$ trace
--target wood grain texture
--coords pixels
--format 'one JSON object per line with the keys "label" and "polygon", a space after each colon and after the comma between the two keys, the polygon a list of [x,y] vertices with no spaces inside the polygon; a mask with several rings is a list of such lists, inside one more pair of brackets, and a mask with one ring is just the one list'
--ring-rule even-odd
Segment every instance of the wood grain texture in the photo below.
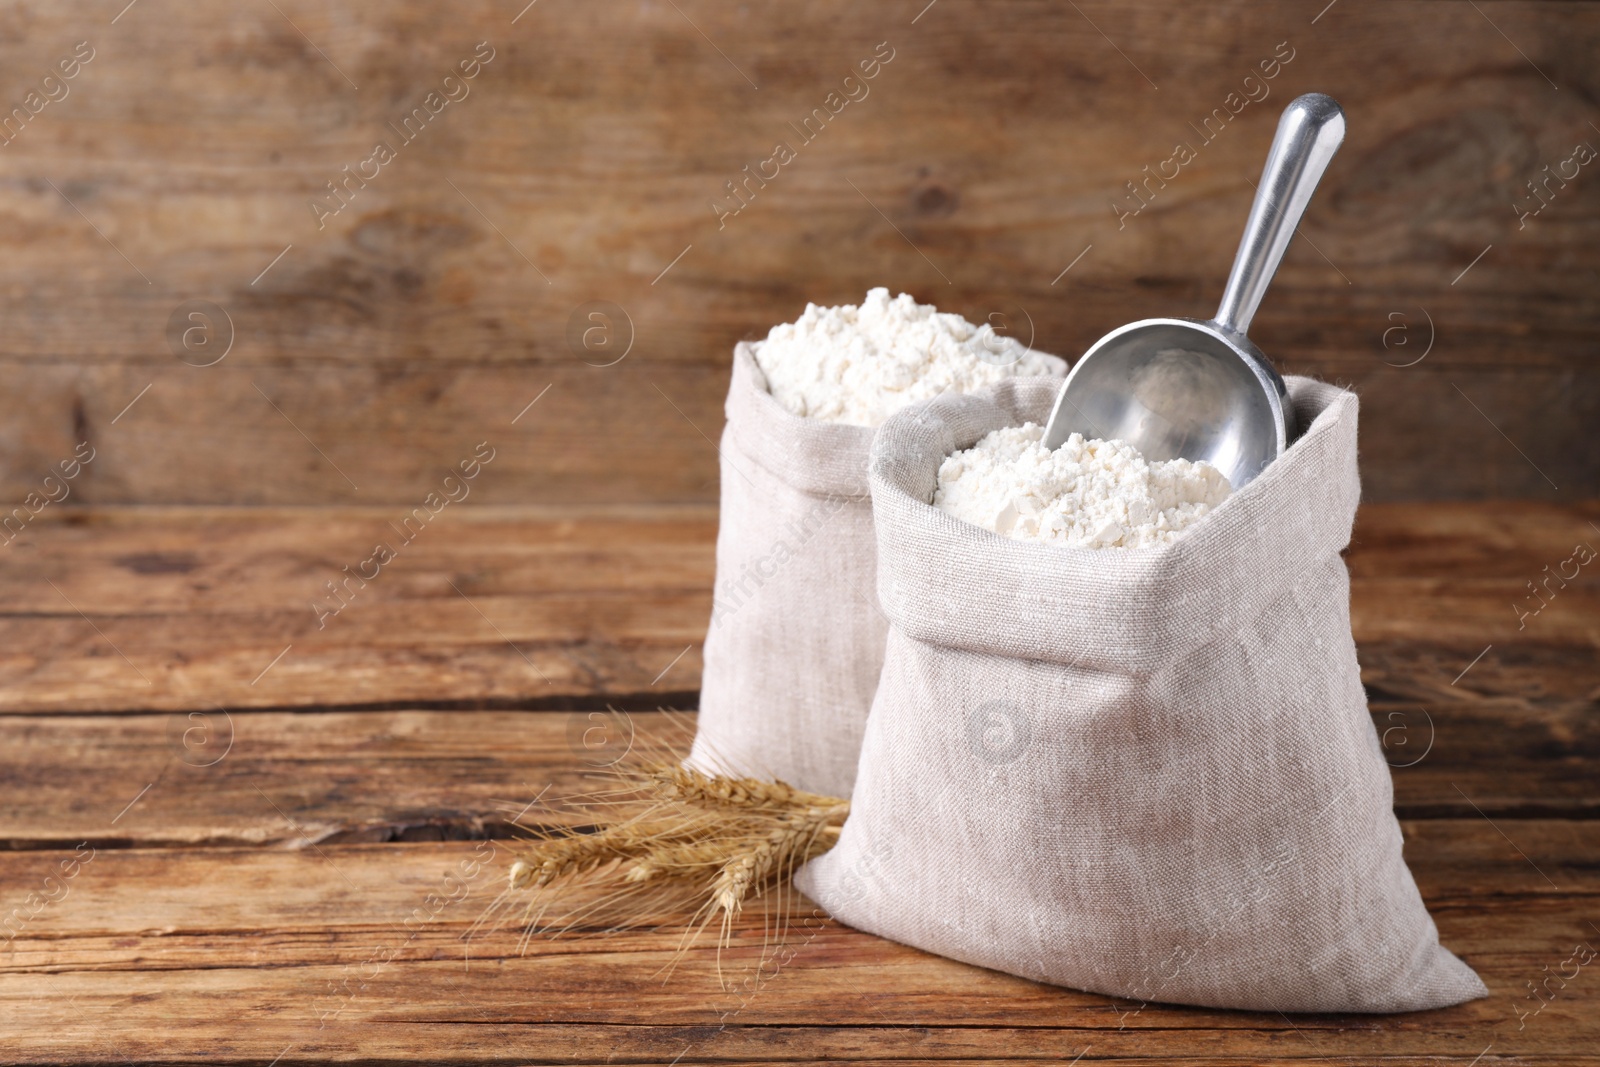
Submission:
{"label": "wood grain texture", "polygon": [[[1371,499],[1596,496],[1600,461],[1585,432],[1600,416],[1594,357],[1599,208],[1587,167],[1523,225],[1528,183],[1590,141],[1600,17],[1593,3],[1315,5],[1013,2],[769,5],[463,4],[233,6],[145,0],[113,21],[72,8],[21,4],[0,15],[1,92],[15,103],[80,39],[96,56],[0,153],[0,281],[8,327],[0,341],[0,499],[19,502],[83,438],[100,454],[74,491],[92,503],[411,503],[476,440],[513,444],[480,499],[497,502],[712,501],[729,347],[817,303],[852,301],[881,283],[977,319],[1020,310],[1038,347],[1072,356],[1112,326],[1153,314],[1206,315],[1214,309],[1280,104],[1303,90],[1328,90],[1348,108],[1351,131],[1251,333],[1285,368],[1354,385],[1364,395],[1362,468]],[[736,217],[717,219],[726,183],[765,158],[882,41],[895,57]],[[225,308],[235,343],[224,362],[202,369],[175,360],[166,335],[170,315],[190,299]],[[626,309],[635,345],[617,366],[586,366],[566,341],[573,309],[602,299]],[[495,53],[461,98],[404,145],[390,129],[484,40]],[[1293,60],[1209,142],[1193,129],[1283,43]],[[308,204],[386,138],[398,153],[321,228]],[[1111,204],[1184,140],[1198,153],[1136,216],[1120,221]],[[508,421],[547,384],[552,392],[513,428]]]}
{"label": "wood grain texture", "polygon": [[[1193,1062],[1197,1063],[1600,1064],[1600,987],[1587,967],[1541,1005],[1529,993],[1581,945],[1600,943],[1596,614],[1587,570],[1518,631],[1508,598],[1586,535],[1600,507],[1498,502],[1363,507],[1351,549],[1352,616],[1375,726],[1392,767],[1407,859],[1445,942],[1484,976],[1491,996],[1453,1009],[1400,1016],[1287,1016],[1128,1003],[968,967],[814,918],[803,918],[777,971],[758,978],[764,929],[752,913],[722,958],[696,950],[665,985],[658,972],[681,936],[677,927],[534,941],[523,955],[512,927],[465,935],[506,878],[508,819],[550,823],[567,817],[536,800],[583,790],[619,745],[683,738],[693,716],[651,711],[659,703],[693,704],[716,517],[705,506],[449,507],[321,631],[304,601],[396,518],[388,508],[47,508],[0,557],[0,631],[8,645],[0,685],[0,1047],[7,1062],[53,1064],[574,1063]],[[281,641],[294,651],[250,686]]]}
{"label": "wood grain texture", "polygon": [[507,835],[514,819],[531,826],[569,821],[550,801],[603,787],[604,768],[632,750],[674,742],[683,751],[695,725],[693,713],[614,713],[602,710],[512,711],[229,712],[212,709],[159,715],[0,717],[0,735],[8,739],[0,770],[9,797],[0,808],[0,848],[68,847],[90,836],[100,840],[109,820],[137,796],[137,809],[116,823],[115,840],[123,845],[307,847],[312,844],[478,838]]}
{"label": "wood grain texture", "polygon": [[[1070,1059],[1091,1044],[1100,1059],[1474,1056],[1493,1042],[1502,1057],[1537,1054],[1575,1063],[1595,1054],[1597,986],[1574,980],[1518,1031],[1522,983],[1597,935],[1584,926],[1600,888],[1589,859],[1600,844],[1600,824],[1518,822],[1516,842],[1556,884],[1548,885],[1488,822],[1478,819],[1408,825],[1408,857],[1445,940],[1484,974],[1491,997],[1443,1011],[1397,1016],[1284,1016],[1151,1005],[1131,1016],[1135,1004],[1036,984],[944,960],[818,920],[802,930],[791,959],[768,981],[724,992],[716,985],[714,952],[694,951],[666,985],[653,973],[678,939],[675,930],[533,941],[527,956],[517,956],[514,930],[462,938],[503,875],[505,852],[488,857],[460,901],[414,915],[476,846],[463,843],[334,846],[290,852],[221,849],[104,851],[82,866],[67,895],[31,922],[0,963],[0,1001],[16,1035],[7,1052],[19,1062],[85,1061],[113,1055],[135,1060],[253,1062],[293,1050],[292,1063],[359,1055],[372,1061],[480,1062],[496,1054],[585,1063],[620,1059],[665,1063],[692,1047],[684,1061],[802,1061],[833,1057],[901,1060]],[[0,890],[6,899],[26,892],[63,853],[0,855]],[[746,923],[723,964],[734,980],[760,955],[761,929]],[[115,1017],[112,1030],[90,1022]]]}
{"label": "wood grain texture", "polygon": [[[693,706],[714,570],[715,511],[704,506],[446,507],[366,587],[347,587],[347,607],[323,619],[312,604],[337,605],[326,586],[369,555],[376,540],[399,544],[400,508],[88,508],[47,507],[0,555],[0,706],[9,712],[267,707],[448,705],[571,708],[574,695],[602,708],[609,699],[635,709]],[[1599,543],[1600,506],[1502,502],[1364,506],[1348,555],[1352,576],[1352,621],[1368,683],[1386,699],[1454,702],[1470,696],[1517,697],[1542,689],[1563,694],[1569,713],[1600,692],[1600,588],[1586,569],[1519,630],[1514,604],[1528,603],[1527,583],[1570,557],[1576,542]]]}
{"label": "wood grain texture", "polygon": [[[0,698],[8,709],[107,709],[390,704],[423,701],[530,706],[585,693],[604,706],[607,694],[636,695],[645,706],[671,705],[698,688],[699,646],[710,613],[715,515],[713,508],[476,508],[448,505],[405,545],[397,528],[405,509],[46,509],[0,560],[0,585],[13,595],[0,629],[8,645],[0,658]],[[344,586],[343,609],[330,618],[317,611],[340,604],[326,583],[343,583],[381,540],[397,552],[368,584]]]}
{"label": "wood grain texture", "polygon": [[[548,801],[605,787],[604,767],[637,744],[685,743],[694,726],[693,714],[613,713],[592,709],[533,711],[428,710],[303,713],[207,709],[158,715],[78,716],[0,716],[0,781],[7,784],[0,810],[0,849],[68,848],[86,838],[121,846],[214,847],[232,845],[296,848],[317,844],[474,838],[505,835],[519,813],[524,824],[566,823],[570,818]],[[1592,703],[1467,698],[1451,704],[1382,700],[1371,705],[1374,725],[1393,770],[1396,811],[1404,818],[1600,818],[1600,731]],[[108,831],[107,822],[137,796],[139,804]]]}

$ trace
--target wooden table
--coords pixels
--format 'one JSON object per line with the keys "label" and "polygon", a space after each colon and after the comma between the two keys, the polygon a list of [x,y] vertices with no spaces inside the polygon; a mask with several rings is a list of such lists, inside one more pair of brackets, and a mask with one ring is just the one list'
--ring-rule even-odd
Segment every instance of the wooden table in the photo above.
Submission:
{"label": "wooden table", "polygon": [[[594,709],[622,708],[642,735],[667,726],[657,708],[693,708],[712,577],[713,508],[454,509],[320,629],[312,606],[328,573],[362,558],[390,515],[383,509],[48,508],[0,558],[5,616],[0,621],[0,917],[0,1060],[10,1063],[597,1062],[1044,1061],[1600,1063],[1600,966],[1589,966],[1541,1002],[1529,994],[1583,943],[1600,946],[1600,661],[1600,588],[1587,568],[1519,629],[1513,606],[1580,541],[1600,546],[1600,507],[1506,502],[1365,508],[1350,552],[1354,623],[1375,721],[1392,765],[1408,860],[1447,944],[1483,974],[1491,996],[1453,1009],[1403,1016],[1295,1016],[1153,1006],[1134,1016],[1114,999],[1044,986],[935,957],[826,922],[804,932],[776,978],[723,991],[710,952],[693,952],[665,985],[656,973],[678,938],[673,930],[531,942],[521,956],[513,929],[462,938],[504,881],[508,846],[486,843],[539,796],[581,790],[585,768],[574,735]],[[728,960],[747,959],[760,928],[745,926]]]}

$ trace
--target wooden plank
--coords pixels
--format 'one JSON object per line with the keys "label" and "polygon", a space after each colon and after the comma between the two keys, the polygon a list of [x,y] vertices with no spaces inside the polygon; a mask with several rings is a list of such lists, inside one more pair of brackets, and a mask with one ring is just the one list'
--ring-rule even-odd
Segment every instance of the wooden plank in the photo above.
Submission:
{"label": "wooden plank", "polygon": [[[1600,536],[1600,500],[1580,500],[1557,504],[1526,500],[1432,502],[1427,504],[1365,503],[1360,507],[1346,559],[1354,580],[1458,577],[1531,580],[1542,578],[1542,566],[1554,567],[1572,555],[1575,544],[1595,542]],[[1587,576],[1587,565],[1575,569]]]}
{"label": "wooden plank", "polygon": [[[637,707],[692,704],[714,572],[715,509],[700,506],[470,507],[448,507],[366,587],[351,587],[340,614],[323,620],[312,603],[338,604],[325,587],[368,558],[376,541],[396,544],[404,509],[46,508],[8,548],[0,548],[0,707],[13,712],[442,704],[572,707],[571,696],[626,697]],[[1490,503],[1364,508],[1351,552],[1352,624],[1369,682],[1380,697],[1404,700],[1458,699],[1462,693],[1517,697],[1538,688],[1570,700],[1593,700],[1600,635],[1600,592],[1586,569],[1520,630],[1513,604],[1528,603],[1527,583],[1569,558],[1576,540],[1600,541],[1590,526],[1600,507]]]}
{"label": "wooden plank", "polygon": [[[1497,813],[1594,816],[1593,771],[1586,766],[1597,751],[1594,710],[1600,689],[1600,608],[1591,574],[1574,563],[1573,546],[1600,544],[1592,505],[1563,509],[1526,500],[1480,504],[1364,505],[1347,556],[1352,578],[1352,617],[1374,720],[1395,773],[1397,810],[1412,816],[1459,813],[1465,801]],[[1528,592],[1530,582],[1542,582],[1540,597],[1550,596],[1548,604]]]}
{"label": "wooden plank", "polygon": [[[7,738],[0,770],[7,798],[0,808],[0,840],[13,848],[68,847],[90,837],[122,844],[183,846],[241,844],[301,848],[313,844],[477,838],[504,833],[519,814],[530,824],[564,820],[538,796],[551,800],[601,788],[605,766],[632,751],[643,752],[673,740],[686,751],[694,715],[594,710],[547,711],[228,712],[215,710],[161,715],[0,717],[0,735]],[[137,796],[138,805],[108,830],[109,821]]]}
{"label": "wooden plank", "polygon": [[1380,505],[1362,507],[1347,555],[1352,576],[1352,624],[1359,642],[1410,641],[1458,647],[1465,655],[1454,669],[1458,672],[1487,644],[1530,650],[1552,642],[1600,647],[1600,590],[1583,558],[1600,546],[1600,511],[1591,502],[1567,507],[1524,500],[1415,507]]}
{"label": "wooden plank", "polygon": [[[558,360],[513,366],[436,364],[347,366],[311,362],[220,365],[211,378],[183,376],[161,364],[24,364],[0,360],[0,372],[26,386],[0,399],[0,414],[30,432],[7,443],[6,499],[14,509],[85,439],[97,449],[96,460],[71,487],[81,500],[98,504],[347,504],[373,500],[409,508],[481,440],[503,448],[500,465],[480,486],[481,500],[497,503],[715,502],[718,458],[711,445],[721,433],[732,342],[707,341],[704,364],[679,365],[647,352],[603,370]],[[1310,358],[1286,364],[1287,370],[1355,387],[1362,395],[1362,473],[1366,497],[1375,500],[1592,495],[1600,481],[1588,450],[1564,435],[1600,417],[1600,401],[1569,370],[1465,368],[1444,379],[1418,365],[1415,380],[1392,382],[1393,369],[1357,374],[1341,362]],[[798,316],[804,301],[748,317],[763,327]],[[1101,315],[1108,322],[1139,317],[1153,309],[1147,304]],[[524,418],[510,422],[548,386],[551,390]],[[1072,356],[1085,346],[1053,343],[1048,349]],[[860,290],[836,299],[860,301]],[[934,291],[918,298],[946,302]],[[51,420],[32,430],[44,410]]]}
{"label": "wooden plank", "polygon": [[[533,712],[450,710],[279,712],[210,709],[169,714],[0,716],[0,780],[7,784],[0,805],[0,849],[64,848],[90,838],[112,845],[179,846],[253,845],[291,847],[332,843],[433,840],[503,834],[509,821],[525,808],[524,822],[562,821],[559,811],[531,802],[541,794],[552,800],[602,787],[604,766],[630,750],[685,745],[694,727],[693,714],[613,713],[590,708]],[[1600,730],[1591,703],[1458,699],[1455,703],[1387,701],[1372,705],[1374,723],[1393,771],[1396,810],[1404,817],[1600,817]],[[108,821],[137,796],[139,804],[108,830]]]}
{"label": "wooden plank", "polygon": [[[710,611],[715,511],[704,508],[503,509],[448,506],[406,545],[398,528],[408,513],[395,509],[46,509],[0,561],[0,586],[13,594],[0,621],[0,699],[9,710],[232,707],[437,701],[532,706],[581,694],[637,694],[646,707],[674,703],[698,687],[699,646]],[[344,585],[344,607],[331,618],[318,613],[342,602],[326,586],[360,570],[380,540],[397,553],[370,583]]]}
{"label": "wooden plank", "polygon": [[[1585,925],[1600,887],[1591,861],[1600,840],[1597,823],[1519,821],[1513,846],[1482,818],[1407,824],[1407,853],[1445,940],[1483,973],[1492,995],[1487,1000],[1420,1015],[1296,1017],[1151,1005],[1134,1016],[1129,1003],[1040,985],[944,960],[831,924],[811,927],[772,981],[723,991],[709,950],[691,953],[666,985],[655,973],[677,940],[671,929],[534,942],[519,957],[513,930],[460,939],[504,874],[506,856],[466,842],[323,847],[316,850],[103,850],[78,868],[64,895],[29,921],[0,960],[0,997],[8,1024],[8,1056],[18,1063],[120,1058],[136,1062],[264,1062],[293,1048],[289,1063],[358,1055],[373,1061],[476,1063],[497,1055],[588,1063],[606,1057],[664,1063],[694,1047],[684,1060],[804,1061],[825,1058],[959,1060],[1070,1059],[1091,1044],[1098,1059],[1347,1057],[1357,1059],[1480,1055],[1491,1042],[1499,1056],[1554,1057],[1569,1063],[1594,1055],[1600,993],[1585,972],[1517,1030],[1523,985],[1597,935]],[[23,897],[69,853],[0,854],[0,900]],[[760,928],[747,923],[724,962],[735,979],[759,952]],[[486,860],[469,877],[461,864],[475,852]]]}
{"label": "wooden plank", "polygon": [[1521,700],[1478,700],[1451,702],[1429,701],[1374,701],[1370,711],[1394,780],[1396,813],[1405,818],[1462,817],[1478,811],[1500,817],[1561,817],[1590,819],[1600,817],[1600,729],[1592,700],[1557,706],[1530,706]]}
{"label": "wooden plank", "polygon": [[[1289,369],[1349,382],[1365,391],[1363,469],[1372,498],[1543,494],[1597,485],[1600,461],[1583,434],[1600,414],[1600,385],[1575,370],[1593,351],[1596,203],[1580,176],[1523,226],[1514,208],[1530,181],[1588,137],[1600,24],[1591,3],[1499,3],[1492,23],[1468,7],[1419,2],[1341,6],[1312,25],[1303,5],[1282,0],[1240,8],[1012,3],[1000,19],[977,5],[823,3],[791,8],[648,7],[621,25],[600,6],[540,5],[516,21],[502,8],[283,4],[283,12],[146,0],[93,34],[68,10],[31,9],[0,42],[14,97],[87,34],[97,56],[0,154],[0,279],[9,300],[0,346],[0,498],[19,501],[84,436],[103,450],[80,492],[92,502],[410,503],[473,433],[494,431],[547,382],[562,408],[516,429],[528,449],[489,497],[500,501],[713,500],[716,458],[652,388],[652,379],[714,439],[730,345],[819,302],[855,300],[871,285],[889,284],[981,320],[994,310],[1026,308],[1039,347],[1073,355],[1111,326],[1154,313],[1206,315],[1214,308],[1280,103],[1313,87],[1335,93],[1351,113],[1350,134],[1252,332]],[[482,40],[496,50],[465,100],[452,104],[321,229],[308,204]],[[744,166],[759,164],[880,40],[896,51],[861,101],[849,106],[733,219],[712,208]],[[236,345],[222,364],[200,370],[175,361],[165,333],[173,311],[195,298],[217,302],[231,317]],[[626,308],[638,347],[615,368],[585,367],[565,340],[571,312],[596,299]],[[1207,141],[1193,127],[1282,43],[1294,51],[1268,96]],[[1181,141],[1199,144],[1196,159],[1122,222],[1111,204]],[[257,383],[361,488],[359,497],[254,390]]]}
{"label": "wooden plank", "polygon": [[204,371],[157,362],[35,366],[0,362],[28,387],[0,397],[0,415],[31,427],[42,410],[58,414],[26,439],[12,433],[7,508],[19,506],[82,440],[96,448],[95,459],[68,485],[76,500],[99,504],[239,504],[280,506],[381,503],[403,513],[421,500],[483,441],[498,453],[472,488],[474,501],[504,504],[710,503],[717,499],[717,452],[732,344],[699,365],[650,364],[644,351],[615,367],[597,369],[572,359],[506,364],[453,363],[357,364],[226,362]]}

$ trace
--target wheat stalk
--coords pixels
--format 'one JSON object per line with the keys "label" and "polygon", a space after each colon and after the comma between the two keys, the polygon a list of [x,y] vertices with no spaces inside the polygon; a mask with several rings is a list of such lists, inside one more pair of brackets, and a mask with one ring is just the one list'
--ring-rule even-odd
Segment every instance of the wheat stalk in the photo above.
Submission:
{"label": "wheat stalk", "polygon": [[[572,806],[592,817],[593,827],[585,830],[524,828],[531,835],[511,867],[508,894],[529,894],[524,941],[538,928],[560,933],[602,914],[617,913],[622,926],[649,922],[651,906],[673,901],[691,912],[680,956],[712,921],[720,918],[719,953],[731,940],[732,926],[749,900],[766,895],[778,901],[779,928],[787,928],[788,881],[799,866],[832,847],[849,812],[849,801],[805,791],[780,781],[710,773],[669,760],[638,760],[609,769],[614,788],[572,800]],[[567,912],[560,922],[544,923],[553,899],[582,888],[605,890],[596,900]]]}

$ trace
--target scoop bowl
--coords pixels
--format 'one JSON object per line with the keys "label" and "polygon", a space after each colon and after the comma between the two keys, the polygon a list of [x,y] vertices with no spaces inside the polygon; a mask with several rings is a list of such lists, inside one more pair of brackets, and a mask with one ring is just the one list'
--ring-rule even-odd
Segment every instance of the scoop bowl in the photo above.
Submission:
{"label": "scoop bowl", "polygon": [[1066,379],[1042,439],[1046,448],[1058,448],[1072,433],[1130,443],[1150,461],[1181,459],[1209,462],[1224,474],[1235,491],[1251,481],[1291,444],[1297,429],[1284,381],[1246,332],[1319,181],[1344,138],[1344,114],[1333,98],[1312,92],[1292,100],[1281,117],[1217,314],[1212,320],[1153,317],[1108,332],[1080,358]]}
{"label": "scoop bowl", "polygon": [[1075,365],[1057,402],[1057,411],[1067,407],[1071,417],[1053,418],[1042,444],[1057,449],[1072,434],[1133,443],[1147,460],[1200,459],[1218,468],[1236,489],[1249,482],[1287,446],[1297,432],[1284,381],[1248,337],[1228,331],[1211,321],[1160,317],[1117,328],[1097,342]]}

